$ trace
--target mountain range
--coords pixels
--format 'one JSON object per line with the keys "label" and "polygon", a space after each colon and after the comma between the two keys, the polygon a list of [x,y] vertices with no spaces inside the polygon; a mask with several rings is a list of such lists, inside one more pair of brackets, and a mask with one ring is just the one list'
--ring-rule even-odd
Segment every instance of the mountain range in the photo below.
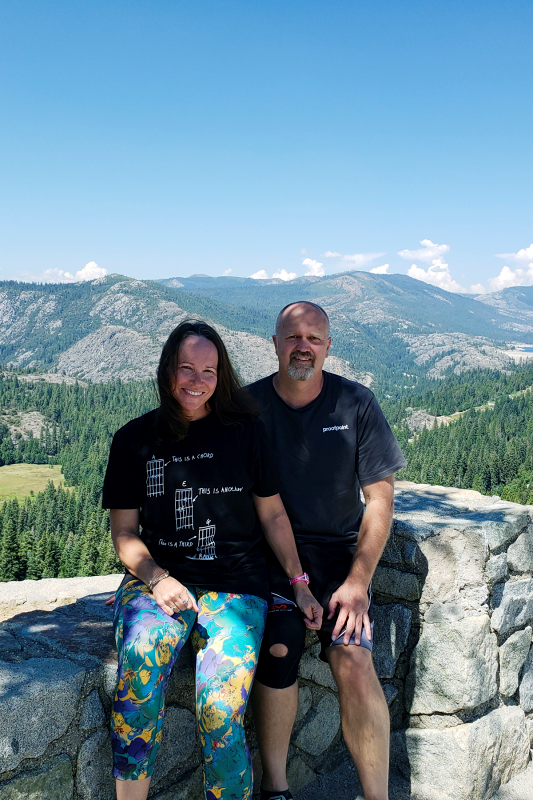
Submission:
{"label": "mountain range", "polygon": [[435,377],[477,367],[509,368],[533,343],[533,287],[518,287],[480,296],[453,294],[402,275],[379,275],[354,271],[321,278],[307,277],[289,281],[197,276],[148,281],[113,275],[90,282],[71,284],[27,284],[9,281],[0,283],[0,362],[7,367],[65,375],[93,381],[106,381],[119,377],[125,380],[153,377],[163,341],[175,325],[188,316],[205,318],[217,326],[244,381],[250,381],[276,370],[276,359],[270,338],[278,311],[293,300],[304,299],[321,304],[330,315],[333,343],[329,369],[371,385],[379,392],[401,390],[423,376]]}

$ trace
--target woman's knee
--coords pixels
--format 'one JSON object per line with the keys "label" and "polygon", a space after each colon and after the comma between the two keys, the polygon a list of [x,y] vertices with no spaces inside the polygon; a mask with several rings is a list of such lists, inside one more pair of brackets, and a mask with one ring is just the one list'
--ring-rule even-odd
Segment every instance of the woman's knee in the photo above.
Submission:
{"label": "woman's knee", "polygon": [[232,739],[244,737],[243,721],[245,706],[245,702],[241,697],[240,702],[237,695],[241,693],[235,691],[235,698],[226,698],[209,696],[204,700],[200,698],[198,713],[198,722],[200,731],[211,739],[220,741],[230,734]]}

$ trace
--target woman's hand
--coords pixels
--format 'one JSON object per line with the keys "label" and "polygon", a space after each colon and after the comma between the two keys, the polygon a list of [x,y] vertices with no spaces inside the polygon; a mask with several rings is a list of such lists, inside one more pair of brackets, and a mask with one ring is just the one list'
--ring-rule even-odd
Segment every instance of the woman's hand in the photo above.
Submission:
{"label": "woman's hand", "polygon": [[[146,545],[139,536],[139,509],[110,509],[111,533],[117,555],[130,573],[140,579],[147,585],[163,571],[152,558]],[[152,589],[152,595],[163,611],[171,616],[178,611],[182,611],[186,609],[199,610],[196,602],[185,586],[172,577],[168,576],[159,580]],[[114,600],[114,596],[106,601],[109,606]]]}
{"label": "woman's hand", "polygon": [[164,612],[171,616],[180,611],[191,609],[198,613],[199,609],[195,599],[184,585],[170,575],[157,583],[152,590],[152,594],[157,603]]}
{"label": "woman's hand", "polygon": [[307,628],[311,630],[320,630],[322,622],[323,609],[311,592],[308,585],[303,581],[299,581],[293,584],[293,588],[296,602],[298,606],[304,615],[304,621]]}

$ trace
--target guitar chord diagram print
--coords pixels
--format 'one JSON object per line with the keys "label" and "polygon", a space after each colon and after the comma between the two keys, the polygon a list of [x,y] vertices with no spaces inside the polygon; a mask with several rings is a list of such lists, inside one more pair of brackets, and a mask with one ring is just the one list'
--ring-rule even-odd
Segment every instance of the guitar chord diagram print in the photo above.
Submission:
{"label": "guitar chord diagram print", "polygon": [[164,495],[164,463],[163,459],[153,459],[146,463],[146,467],[147,475],[146,480],[148,497],[155,497]]}
{"label": "guitar chord diagram print", "polygon": [[175,508],[176,530],[191,529],[194,527],[193,516],[193,505],[192,488],[185,488],[175,490]]}
{"label": "guitar chord diagram print", "polygon": [[212,560],[216,559],[215,542],[216,525],[207,525],[199,528],[198,535],[198,542],[197,553],[193,556],[187,556],[187,558],[199,560]]}

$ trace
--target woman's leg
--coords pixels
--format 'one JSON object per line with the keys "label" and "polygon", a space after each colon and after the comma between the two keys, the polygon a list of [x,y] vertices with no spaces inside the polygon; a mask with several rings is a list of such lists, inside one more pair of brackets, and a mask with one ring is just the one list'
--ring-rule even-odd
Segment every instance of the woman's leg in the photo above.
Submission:
{"label": "woman's leg", "polygon": [[198,602],[200,609],[192,634],[192,640],[196,655],[197,717],[204,759],[206,800],[249,800],[252,796],[252,779],[251,760],[244,733],[243,718],[252,684],[265,623],[267,602],[256,596],[211,592],[199,593]]}
{"label": "woman's leg", "polygon": [[167,681],[176,658],[188,637],[196,614],[190,609],[170,617],[159,607],[144,584],[138,580],[128,582],[117,594],[114,609],[114,624],[118,655],[118,685],[113,707],[111,723],[111,735],[118,800],[144,800],[147,795],[161,736],[164,713],[164,695]]}

